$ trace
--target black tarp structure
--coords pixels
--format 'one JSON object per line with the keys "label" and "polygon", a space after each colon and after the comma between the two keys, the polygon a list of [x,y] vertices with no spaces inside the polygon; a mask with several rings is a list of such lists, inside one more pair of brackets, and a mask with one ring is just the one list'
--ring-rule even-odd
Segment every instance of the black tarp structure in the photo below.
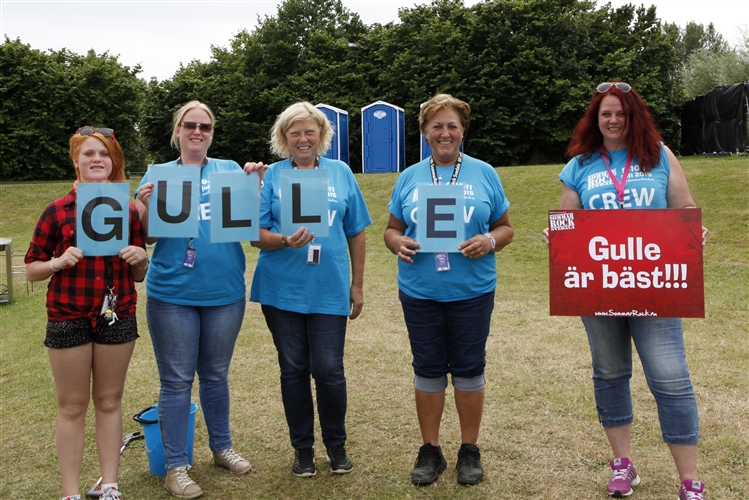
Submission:
{"label": "black tarp structure", "polygon": [[687,103],[682,110],[682,125],[681,154],[686,155],[719,152],[744,152],[747,146],[747,115],[749,111],[749,81],[730,85],[717,86],[711,91]]}

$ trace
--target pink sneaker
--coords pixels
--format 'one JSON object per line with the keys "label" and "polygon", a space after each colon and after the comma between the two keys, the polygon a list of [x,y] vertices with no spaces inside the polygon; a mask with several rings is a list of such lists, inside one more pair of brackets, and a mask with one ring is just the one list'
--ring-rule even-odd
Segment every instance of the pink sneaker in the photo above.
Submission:
{"label": "pink sneaker", "polygon": [[610,496],[618,498],[629,496],[633,494],[632,486],[637,486],[641,482],[634,465],[627,457],[613,459],[610,463],[612,471],[612,477],[607,486],[607,491]]}
{"label": "pink sneaker", "polygon": [[705,486],[702,482],[695,480],[686,480],[681,483],[679,494],[679,500],[704,500],[704,494]]}

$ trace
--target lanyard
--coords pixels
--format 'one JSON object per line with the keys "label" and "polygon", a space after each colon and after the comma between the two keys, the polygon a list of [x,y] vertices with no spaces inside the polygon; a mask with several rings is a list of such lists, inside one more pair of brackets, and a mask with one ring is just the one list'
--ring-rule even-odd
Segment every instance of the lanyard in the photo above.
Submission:
{"label": "lanyard", "polygon": [[[202,167],[205,167],[209,161],[209,159],[206,155],[203,162],[201,166],[200,164],[201,170],[201,184],[202,182],[202,175],[203,170]],[[192,245],[194,238],[190,236],[188,243],[188,251],[193,248]],[[182,167],[183,163],[180,155],[177,160],[177,165],[178,167]]]}
{"label": "lanyard", "polygon": [[606,152],[602,152],[602,158],[607,169],[609,176],[613,183],[618,194],[619,204],[620,202],[620,208],[623,208],[624,200],[624,190],[626,183],[627,178],[630,168],[632,160],[632,156],[628,155],[625,167],[622,176],[621,181],[617,181],[616,177],[609,165],[607,157]]}
{"label": "lanyard", "polygon": [[[206,166],[209,161],[209,159],[206,155],[202,164],[202,165],[199,166],[202,167]],[[181,156],[175,161],[177,161],[177,165],[178,167],[182,167],[183,163],[181,157]]]}
{"label": "lanyard", "polygon": [[[315,169],[319,168],[320,163],[320,159],[319,155],[316,155],[315,159],[314,166]],[[290,158],[290,162],[292,166],[293,169],[297,169],[299,168],[293,158]]]}
{"label": "lanyard", "polygon": [[[449,182],[448,185],[456,184],[460,171],[462,165],[463,155],[462,151],[458,156],[454,169],[453,173]],[[433,184],[439,185],[439,180],[436,171],[436,167],[434,161],[433,156],[430,156],[430,167],[432,179]]]}

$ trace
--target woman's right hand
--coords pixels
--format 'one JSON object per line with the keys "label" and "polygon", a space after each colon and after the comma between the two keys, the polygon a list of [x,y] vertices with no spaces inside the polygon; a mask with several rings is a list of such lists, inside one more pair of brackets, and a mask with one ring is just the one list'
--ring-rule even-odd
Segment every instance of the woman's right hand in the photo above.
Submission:
{"label": "woman's right hand", "polygon": [[143,204],[146,209],[148,208],[148,204],[152,193],[154,188],[154,183],[146,183],[141,186],[138,191],[138,195],[136,196],[136,200]]}
{"label": "woman's right hand", "polygon": [[79,248],[71,246],[63,253],[60,257],[56,258],[52,264],[53,270],[57,270],[57,271],[75,266],[84,256],[82,251]]}
{"label": "woman's right hand", "polygon": [[306,227],[302,226],[295,232],[289,236],[281,237],[285,240],[289,247],[296,248],[302,248],[314,239],[314,233],[310,233]]}
{"label": "woman's right hand", "polygon": [[404,235],[399,237],[396,243],[397,256],[401,260],[407,263],[413,263],[413,259],[412,257],[416,255],[416,249],[421,248],[421,245],[410,237]]}
{"label": "woman's right hand", "polygon": [[550,236],[549,229],[547,226],[542,232],[544,239],[544,241],[548,247],[549,244],[549,238]]}
{"label": "woman's right hand", "polygon": [[254,172],[258,173],[259,182],[261,182],[268,168],[268,165],[261,162],[246,162],[243,168],[244,172],[248,174],[248,175]]}

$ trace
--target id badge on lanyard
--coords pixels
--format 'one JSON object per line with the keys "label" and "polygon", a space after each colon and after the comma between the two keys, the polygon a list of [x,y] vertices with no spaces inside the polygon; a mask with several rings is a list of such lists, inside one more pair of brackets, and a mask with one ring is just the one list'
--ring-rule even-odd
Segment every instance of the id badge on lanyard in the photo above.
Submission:
{"label": "id badge on lanyard", "polygon": [[197,250],[192,247],[193,238],[189,238],[188,245],[185,254],[183,262],[184,267],[193,268],[195,263]]}
{"label": "id badge on lanyard", "polygon": [[[435,255],[435,262],[436,270],[439,272],[450,271],[449,253],[445,252],[437,252]],[[458,156],[451,178],[447,185],[456,184],[462,164],[463,156],[462,151]],[[433,157],[430,157],[430,168],[433,184],[438,185],[440,179],[437,175],[436,169]]]}

